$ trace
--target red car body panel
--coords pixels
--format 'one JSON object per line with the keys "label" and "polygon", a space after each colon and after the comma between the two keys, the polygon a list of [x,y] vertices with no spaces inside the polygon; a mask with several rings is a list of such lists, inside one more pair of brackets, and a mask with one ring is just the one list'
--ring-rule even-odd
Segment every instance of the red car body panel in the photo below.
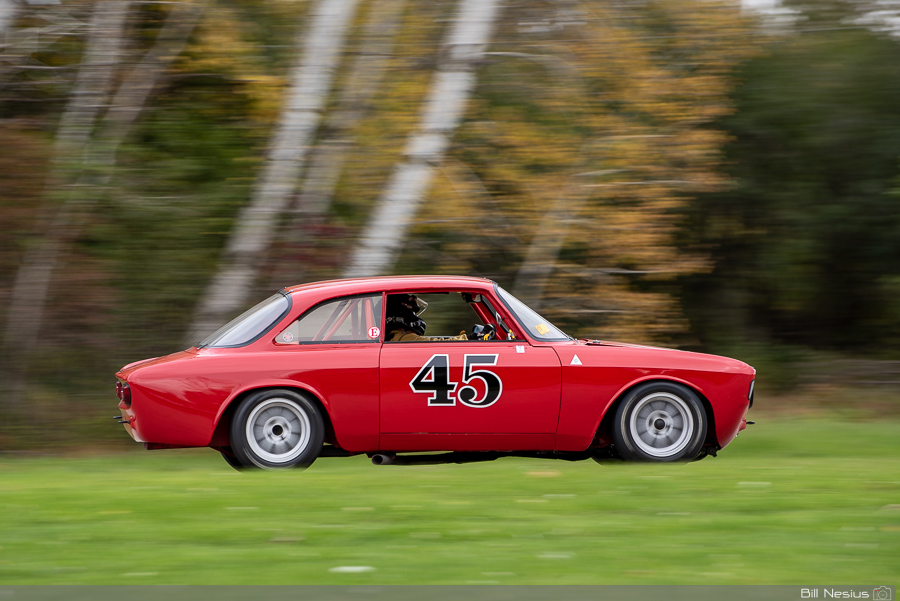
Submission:
{"label": "red car body panel", "polygon": [[348,451],[364,451],[378,446],[378,357],[380,344],[274,348],[270,350],[230,349],[194,349],[180,354],[179,360],[162,363],[163,370],[155,370],[156,364],[142,364],[133,372],[124,369],[118,376],[128,381],[132,391],[132,404],[128,412],[137,438],[145,442],[183,446],[210,446],[217,424],[233,400],[249,390],[284,387],[305,389],[319,399],[336,427],[337,444]]}
{"label": "red car body panel", "polygon": [[[291,302],[289,311],[259,339],[237,348],[193,348],[168,356],[126,365],[116,376],[130,389],[130,404],[120,403],[126,427],[137,441],[148,443],[148,448],[171,446],[227,446],[228,413],[246,392],[268,388],[292,388],[306,391],[318,400],[332,431],[329,442],[352,453],[387,451],[583,451],[599,443],[594,439],[617,399],[636,384],[654,379],[682,383],[697,392],[712,412],[709,439],[718,449],[726,446],[744,426],[755,369],[739,361],[711,355],[622,344],[581,341],[541,341],[533,339],[499,299],[493,282],[484,279],[436,276],[401,276],[323,282],[284,289]],[[277,345],[274,338],[306,311],[324,301],[353,295],[445,291],[483,294],[515,334],[516,340],[395,343],[384,342],[383,330],[372,342]],[[455,389],[443,400],[415,390],[414,379],[430,383],[429,360],[439,367],[446,362]]]}
{"label": "red car body panel", "polygon": [[[563,366],[563,398],[558,433],[557,450],[573,451],[586,449],[611,404],[627,390],[644,381],[665,380],[681,383],[691,388],[710,404],[713,414],[716,441],[723,448],[730,443],[744,424],[743,420],[749,407],[749,387],[755,373],[752,368],[737,360],[712,355],[613,343],[590,345],[582,341],[554,344]],[[577,355],[581,365],[572,365],[572,359]]]}
{"label": "red car body panel", "polygon": [[[554,450],[560,403],[561,372],[558,358],[551,348],[530,347],[519,341],[459,341],[436,346],[434,342],[387,344],[381,352],[381,418],[382,448],[397,450],[426,450],[420,447],[430,435],[437,435],[428,450],[478,450],[478,446],[473,447],[473,435],[492,435],[492,450]],[[410,394],[409,382],[427,359],[437,353],[447,355],[449,362],[449,377],[452,382],[463,382],[464,356],[496,356],[496,366],[489,366],[492,371],[501,377],[503,388],[499,398],[490,407],[473,407],[458,403],[447,406],[429,406],[419,394]],[[477,399],[484,396],[483,381],[473,379]],[[517,347],[523,348],[527,352],[517,352]]]}

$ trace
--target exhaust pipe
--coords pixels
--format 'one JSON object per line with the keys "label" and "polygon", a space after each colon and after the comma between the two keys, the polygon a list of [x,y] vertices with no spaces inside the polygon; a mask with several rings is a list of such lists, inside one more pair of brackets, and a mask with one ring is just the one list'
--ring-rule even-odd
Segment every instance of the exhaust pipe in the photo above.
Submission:
{"label": "exhaust pipe", "polygon": [[396,454],[390,453],[392,454],[374,454],[371,458],[371,462],[375,465],[389,465],[393,464],[396,458]]}

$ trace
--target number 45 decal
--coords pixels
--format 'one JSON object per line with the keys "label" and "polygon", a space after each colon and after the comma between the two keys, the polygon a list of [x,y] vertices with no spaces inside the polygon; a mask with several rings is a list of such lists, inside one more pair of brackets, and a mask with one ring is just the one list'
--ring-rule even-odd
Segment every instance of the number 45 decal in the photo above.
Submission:
{"label": "number 45 decal", "polygon": [[[428,406],[455,406],[457,398],[464,405],[481,408],[494,404],[502,395],[502,381],[497,374],[479,366],[495,366],[499,355],[465,355],[462,386],[457,392],[458,383],[449,381],[449,356],[445,354],[435,354],[423,366],[409,384],[410,388],[417,393],[429,394]],[[479,378],[483,382],[485,391],[481,399],[478,390],[470,383]]]}

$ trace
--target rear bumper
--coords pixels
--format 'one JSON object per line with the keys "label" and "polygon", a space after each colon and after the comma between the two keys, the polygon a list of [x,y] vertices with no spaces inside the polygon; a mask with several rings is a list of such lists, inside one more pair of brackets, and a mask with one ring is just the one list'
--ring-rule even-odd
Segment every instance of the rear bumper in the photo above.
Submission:
{"label": "rear bumper", "polygon": [[141,443],[145,442],[139,436],[134,426],[134,416],[129,405],[119,400],[118,407],[121,412],[120,422],[128,434],[137,442]]}

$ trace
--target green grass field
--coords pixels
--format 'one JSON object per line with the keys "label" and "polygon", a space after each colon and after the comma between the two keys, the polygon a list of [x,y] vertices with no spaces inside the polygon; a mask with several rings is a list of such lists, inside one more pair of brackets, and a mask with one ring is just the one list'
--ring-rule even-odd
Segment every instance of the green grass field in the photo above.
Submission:
{"label": "green grass field", "polygon": [[662,466],[516,459],[458,466],[372,466],[365,457],[319,460],[307,472],[234,472],[211,450],[139,452],[92,457],[0,457],[0,584],[855,584],[898,584],[900,566],[900,420],[852,421],[780,417],[753,426],[717,457],[691,464]]}

